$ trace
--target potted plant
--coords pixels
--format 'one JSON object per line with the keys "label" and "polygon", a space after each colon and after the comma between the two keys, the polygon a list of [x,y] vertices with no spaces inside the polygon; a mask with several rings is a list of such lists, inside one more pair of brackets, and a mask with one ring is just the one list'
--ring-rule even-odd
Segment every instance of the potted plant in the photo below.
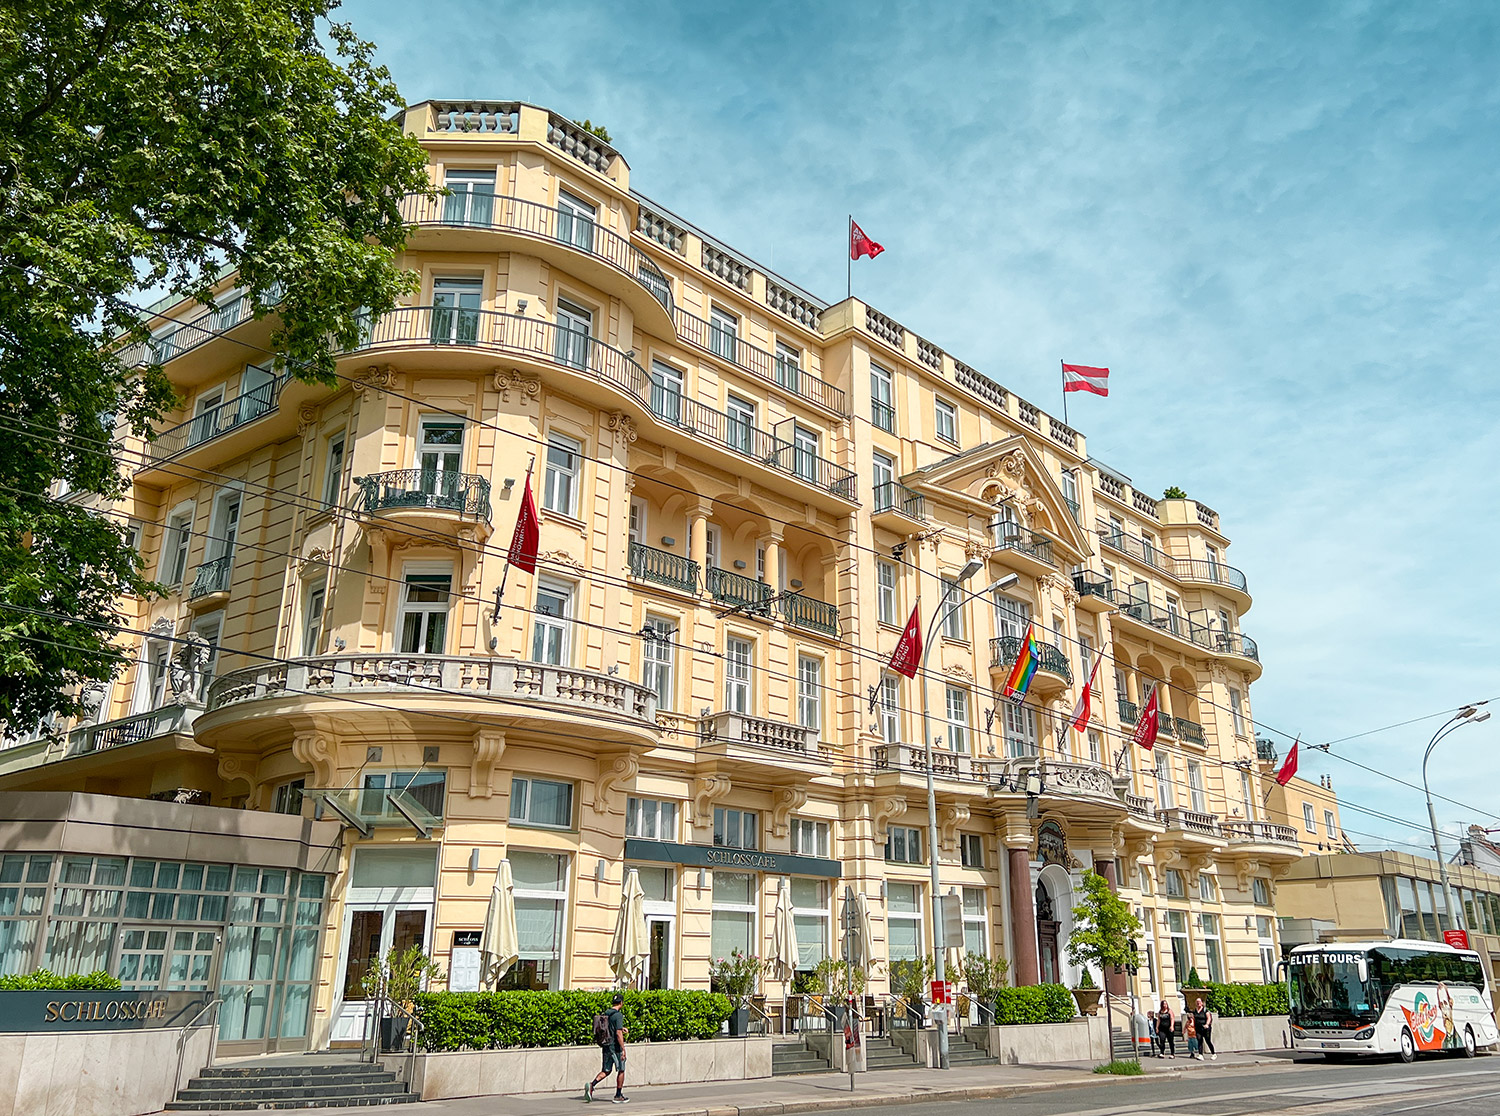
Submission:
{"label": "potted plant", "polygon": [[1080,1014],[1087,1016],[1097,1016],[1102,992],[1095,984],[1090,970],[1085,967],[1077,984],[1073,990],[1073,994],[1078,1005]]}
{"label": "potted plant", "polygon": [[1184,999],[1185,1010],[1192,1010],[1196,999],[1201,997],[1207,1005],[1211,1003],[1212,991],[1202,981],[1195,967],[1191,967],[1185,984],[1181,987],[1180,992]]}
{"label": "potted plant", "polygon": [[728,1021],[729,1035],[741,1038],[748,1033],[749,1013],[746,1001],[754,991],[757,980],[765,965],[759,958],[743,954],[735,947],[728,957],[715,958],[710,965],[710,985],[713,990],[726,996],[731,1000],[732,1008]]}
{"label": "potted plant", "polygon": [[930,956],[891,962],[890,969],[892,992],[904,1000],[909,1021],[913,1027],[925,1026],[926,1010],[924,998],[928,991],[928,987],[935,974],[935,960]]}
{"label": "potted plant", "polygon": [[995,1003],[999,990],[1005,986],[1008,978],[1009,961],[1004,958],[990,958],[974,952],[968,952],[961,963],[960,972],[970,995],[982,1007],[981,1022],[986,1025],[993,1025],[995,1018]]}
{"label": "potted plant", "polygon": [[835,1028],[842,1027],[849,997],[863,995],[868,978],[862,969],[852,966],[846,961],[826,958],[819,962],[813,974],[816,991],[825,1001],[824,1011],[830,1018]]}
{"label": "potted plant", "polygon": [[1095,1014],[1101,993],[1093,984],[1089,969],[1094,966],[1106,974],[1113,968],[1135,969],[1139,963],[1133,940],[1141,933],[1141,925],[1128,904],[1111,890],[1107,881],[1096,872],[1088,871],[1083,876],[1081,901],[1073,908],[1074,928],[1068,939],[1066,950],[1069,962],[1084,968],[1084,979],[1074,994],[1082,1013]]}
{"label": "potted plant", "polygon": [[414,945],[400,953],[393,947],[383,960],[370,966],[360,984],[367,998],[383,1005],[400,1005],[402,1013],[383,1009],[380,1021],[380,1043],[382,1052],[399,1052],[405,1045],[409,1019],[415,997],[429,980],[442,980],[445,976],[419,946]]}

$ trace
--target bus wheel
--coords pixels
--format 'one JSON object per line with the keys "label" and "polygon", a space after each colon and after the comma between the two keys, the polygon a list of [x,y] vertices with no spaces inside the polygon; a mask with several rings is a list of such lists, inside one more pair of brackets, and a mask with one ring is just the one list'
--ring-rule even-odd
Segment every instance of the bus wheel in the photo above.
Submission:
{"label": "bus wheel", "polygon": [[1471,1028],[1466,1026],[1463,1036],[1463,1055],[1467,1058],[1472,1058],[1476,1056],[1477,1050],[1477,1045],[1476,1040]]}
{"label": "bus wheel", "polygon": [[1403,1063],[1410,1063],[1415,1060],[1416,1052],[1414,1041],[1409,1029],[1403,1028],[1399,1041],[1399,1057]]}

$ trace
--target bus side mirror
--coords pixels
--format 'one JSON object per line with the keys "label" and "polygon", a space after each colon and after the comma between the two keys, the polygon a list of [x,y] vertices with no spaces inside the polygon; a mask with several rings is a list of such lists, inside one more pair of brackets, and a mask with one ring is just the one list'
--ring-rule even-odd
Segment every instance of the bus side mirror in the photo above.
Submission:
{"label": "bus side mirror", "polygon": [[1368,959],[1362,955],[1358,961],[1357,965],[1359,978],[1362,983],[1368,982],[1369,976]]}

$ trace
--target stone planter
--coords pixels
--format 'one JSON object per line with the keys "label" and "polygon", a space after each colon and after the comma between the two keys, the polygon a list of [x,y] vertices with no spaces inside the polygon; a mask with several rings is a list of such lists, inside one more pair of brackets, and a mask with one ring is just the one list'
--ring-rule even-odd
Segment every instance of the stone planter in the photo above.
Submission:
{"label": "stone planter", "polygon": [[1103,993],[1101,989],[1091,989],[1077,988],[1072,990],[1081,1015],[1088,1016],[1098,1016],[1099,1006]]}
{"label": "stone planter", "polygon": [[379,1027],[381,1051],[385,1053],[393,1053],[402,1051],[405,1046],[408,1027],[408,1020],[402,1017],[387,1017],[381,1019]]}
{"label": "stone planter", "polygon": [[1193,1010],[1196,1000],[1202,998],[1206,1007],[1212,1003],[1211,990],[1207,988],[1180,988],[1180,992],[1184,1002],[1184,1010],[1189,1011]]}
{"label": "stone planter", "polygon": [[749,1018],[750,1013],[748,1007],[742,1004],[734,1008],[728,1016],[728,1032],[731,1037],[744,1037],[748,1036]]}

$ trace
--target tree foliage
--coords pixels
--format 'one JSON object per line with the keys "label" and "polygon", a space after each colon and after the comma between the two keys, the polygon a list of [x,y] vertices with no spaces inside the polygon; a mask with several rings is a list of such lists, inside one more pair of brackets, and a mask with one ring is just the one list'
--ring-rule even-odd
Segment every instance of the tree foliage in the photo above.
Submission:
{"label": "tree foliage", "polygon": [[1140,921],[1131,910],[1130,905],[1111,891],[1107,881],[1098,873],[1090,871],[1084,874],[1082,883],[1083,893],[1081,901],[1073,908],[1074,927],[1066,946],[1067,957],[1074,965],[1091,965],[1105,971],[1107,966],[1134,968],[1138,965],[1137,952],[1131,942],[1141,931]]}
{"label": "tree foliage", "polygon": [[[113,340],[141,340],[151,324],[130,306],[148,288],[207,302],[217,277],[232,269],[255,303],[280,292],[273,348],[300,375],[329,380],[334,370],[327,339],[353,344],[358,310],[391,308],[410,280],[395,264],[406,234],[399,210],[402,194],[427,189],[424,154],[392,115],[401,102],[389,75],[347,25],[328,24],[329,0],[56,0],[40,5],[0,0],[0,710],[4,723],[22,730],[48,714],[82,712],[81,690],[104,683],[123,663],[110,633],[120,596],[150,593],[119,521],[47,499],[55,481],[105,500],[120,495],[129,463],[116,461],[110,444],[121,425],[147,434],[174,402],[160,367],[131,367]],[[17,612],[17,608],[67,615],[68,622]]]}

